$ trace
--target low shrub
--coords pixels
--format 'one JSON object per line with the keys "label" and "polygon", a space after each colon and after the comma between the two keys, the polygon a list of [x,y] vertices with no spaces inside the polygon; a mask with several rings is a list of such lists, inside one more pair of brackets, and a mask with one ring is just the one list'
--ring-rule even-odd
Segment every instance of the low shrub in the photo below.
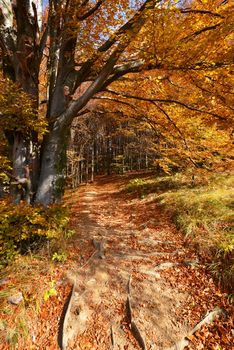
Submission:
{"label": "low shrub", "polygon": [[24,203],[16,206],[5,200],[0,200],[0,267],[4,266],[11,260],[20,254],[25,254],[38,248],[44,243],[56,238],[66,235],[66,228],[69,220],[67,211],[62,207],[54,206],[47,209],[40,207],[35,207],[29,206]]}
{"label": "low shrub", "polygon": [[135,178],[135,179],[130,180],[127,186],[126,185],[126,190],[129,192],[138,192],[136,193],[140,196],[145,195],[147,182],[143,179],[139,178]]}

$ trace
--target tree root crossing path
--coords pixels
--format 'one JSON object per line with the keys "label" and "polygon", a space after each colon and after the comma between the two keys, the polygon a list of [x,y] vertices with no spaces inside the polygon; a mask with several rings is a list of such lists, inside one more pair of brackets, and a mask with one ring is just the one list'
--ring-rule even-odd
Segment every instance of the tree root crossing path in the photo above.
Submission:
{"label": "tree root crossing path", "polygon": [[89,184],[69,194],[67,202],[72,208],[72,226],[76,232],[72,242],[73,249],[79,256],[66,275],[73,285],[64,318],[61,345],[62,349],[120,350],[147,349],[180,350],[188,347],[189,340],[202,324],[211,322],[216,316],[223,317],[222,300],[221,295],[206,272],[205,266],[200,262],[195,252],[174,225],[169,216],[158,207],[155,197],[143,199],[137,198],[122,190],[127,178],[118,176],[109,178],[101,177],[93,184]]}

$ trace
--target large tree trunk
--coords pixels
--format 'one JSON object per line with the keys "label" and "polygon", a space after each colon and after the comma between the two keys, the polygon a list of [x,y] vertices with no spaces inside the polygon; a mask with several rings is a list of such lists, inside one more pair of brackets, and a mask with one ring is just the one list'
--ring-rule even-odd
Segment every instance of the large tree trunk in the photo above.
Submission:
{"label": "large tree trunk", "polygon": [[59,202],[63,194],[65,182],[66,174],[66,152],[68,143],[69,135],[69,126],[64,127],[60,126],[53,127],[53,128],[45,137],[42,148],[41,167],[39,183],[36,195],[36,202],[42,204],[46,206],[50,204]]}

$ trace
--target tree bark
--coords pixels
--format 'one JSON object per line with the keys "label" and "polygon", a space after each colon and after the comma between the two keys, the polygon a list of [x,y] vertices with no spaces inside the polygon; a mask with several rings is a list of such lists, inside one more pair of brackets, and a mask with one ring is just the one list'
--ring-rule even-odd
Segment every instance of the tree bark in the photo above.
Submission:
{"label": "tree bark", "polygon": [[69,126],[65,127],[61,125],[56,124],[45,137],[42,148],[41,170],[40,175],[39,183],[36,195],[36,203],[40,203],[46,206],[50,204],[59,202],[62,197],[64,189],[66,174],[66,153],[69,137]]}
{"label": "tree bark", "polygon": [[[25,169],[27,161],[28,155],[28,148],[26,143],[21,133],[19,133],[15,132],[13,138],[14,136],[14,141],[12,151],[12,160],[13,176],[19,180],[19,181],[25,178]],[[13,197],[13,201],[15,204],[19,204],[22,198],[23,199],[24,199],[23,190],[23,184],[13,184],[11,190],[11,194]],[[31,201],[28,198],[28,193],[27,196],[27,201]]]}
{"label": "tree bark", "polygon": [[91,156],[91,180],[92,184],[94,180],[94,169],[95,165],[94,154],[94,144],[92,145]]}

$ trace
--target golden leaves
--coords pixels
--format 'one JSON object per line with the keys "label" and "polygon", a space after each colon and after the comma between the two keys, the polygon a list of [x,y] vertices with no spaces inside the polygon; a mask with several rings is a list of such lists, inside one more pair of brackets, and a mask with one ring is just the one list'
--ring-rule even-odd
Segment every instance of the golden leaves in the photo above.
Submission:
{"label": "golden leaves", "polygon": [[36,108],[36,104],[32,97],[25,93],[17,84],[12,82],[8,79],[6,79],[1,76],[0,79],[0,110],[1,114],[0,123],[3,129],[22,131],[26,133],[33,130],[43,134],[46,130],[46,123],[42,116],[38,114]]}

